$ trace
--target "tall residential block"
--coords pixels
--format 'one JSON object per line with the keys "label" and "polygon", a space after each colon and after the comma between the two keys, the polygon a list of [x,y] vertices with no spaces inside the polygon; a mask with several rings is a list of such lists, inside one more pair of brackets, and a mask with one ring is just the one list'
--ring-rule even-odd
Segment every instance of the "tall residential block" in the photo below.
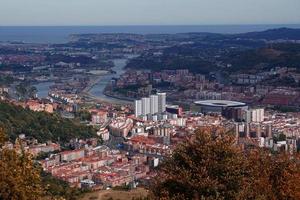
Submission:
{"label": "tall residential block", "polygon": [[151,95],[150,98],[150,113],[153,114],[158,113],[158,95]]}
{"label": "tall residential block", "polygon": [[158,112],[161,113],[165,112],[166,110],[166,93],[157,93],[158,97]]}
{"label": "tall residential block", "polygon": [[149,97],[147,98],[142,98],[141,102],[142,100],[142,115],[146,115],[150,114],[150,98]]}
{"label": "tall residential block", "polygon": [[264,109],[262,108],[260,109],[252,109],[251,112],[251,116],[252,120],[250,121],[255,122],[263,122],[264,120]]}
{"label": "tall residential block", "polygon": [[141,115],[142,115],[142,101],[140,100],[135,100],[134,102],[135,108],[134,112],[135,110],[135,116],[138,117]]}

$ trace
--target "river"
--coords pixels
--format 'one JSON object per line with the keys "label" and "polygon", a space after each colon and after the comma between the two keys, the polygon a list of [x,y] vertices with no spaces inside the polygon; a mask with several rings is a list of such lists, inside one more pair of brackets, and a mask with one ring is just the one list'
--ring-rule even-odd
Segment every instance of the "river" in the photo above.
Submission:
{"label": "river", "polygon": [[[111,74],[103,75],[99,78],[99,82],[92,87],[89,91],[90,94],[95,97],[101,100],[108,102],[124,104],[130,103],[130,101],[123,100],[114,98],[113,97],[109,97],[104,94],[105,87],[109,84],[112,78],[119,78],[125,71],[124,67],[126,66],[128,60],[134,57],[136,57],[136,55],[128,55],[127,58],[121,59],[116,59],[112,60],[115,66],[111,69],[116,72],[115,74]],[[48,95],[49,90],[52,85],[54,85],[54,82],[49,81],[51,82],[41,82],[34,85],[37,89],[38,90],[37,94],[39,98],[46,98]]]}
{"label": "river", "polygon": [[101,76],[99,82],[92,87],[89,92],[92,95],[104,101],[115,103],[119,103],[124,104],[130,103],[130,101],[123,100],[107,96],[104,93],[105,87],[109,84],[113,77],[114,78],[119,78],[125,71],[124,67],[126,66],[128,59],[113,59],[114,67],[111,69],[117,73],[113,74],[110,74]]}
{"label": "river", "polygon": [[55,84],[54,83],[53,81],[50,81],[46,82],[40,82],[36,84],[32,85],[37,88],[37,94],[38,98],[47,98],[48,96],[49,91],[51,86]]}

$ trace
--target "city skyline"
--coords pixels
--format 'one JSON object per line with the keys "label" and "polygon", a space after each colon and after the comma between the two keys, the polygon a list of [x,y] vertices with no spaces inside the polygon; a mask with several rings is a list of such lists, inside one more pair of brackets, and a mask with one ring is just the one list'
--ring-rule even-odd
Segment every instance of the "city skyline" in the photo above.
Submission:
{"label": "city skyline", "polygon": [[275,0],[266,0],[262,2],[258,0],[250,1],[245,1],[231,0],[224,2],[216,0],[211,1],[203,0],[198,1],[194,0],[180,1],[181,0],[149,1],[143,0],[139,1],[131,0],[122,0],[124,1],[114,0],[109,2],[92,0],[86,1],[74,0],[71,5],[69,1],[60,1],[56,0],[50,1],[45,1],[29,0],[25,2],[20,0],[11,0],[11,1],[3,3],[0,9],[0,26],[11,25],[19,26],[66,25],[184,25],[220,25],[243,24],[300,24],[300,14],[298,11],[300,7],[300,2],[296,0],[289,0],[285,1]]}

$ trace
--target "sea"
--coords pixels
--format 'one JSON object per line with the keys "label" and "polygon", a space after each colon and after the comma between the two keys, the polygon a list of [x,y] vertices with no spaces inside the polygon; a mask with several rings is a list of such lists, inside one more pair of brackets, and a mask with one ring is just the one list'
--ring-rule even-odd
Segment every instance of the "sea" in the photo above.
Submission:
{"label": "sea", "polygon": [[292,28],[300,28],[300,24],[278,24],[274,25],[184,25],[172,26],[174,25],[166,26],[0,26],[0,42],[14,42],[55,44],[64,43],[68,42],[71,34],[82,34],[109,33],[123,33],[146,34],[173,34],[177,33],[200,32],[221,33],[226,34],[243,33],[248,32],[263,31],[269,29],[279,28],[283,27]]}

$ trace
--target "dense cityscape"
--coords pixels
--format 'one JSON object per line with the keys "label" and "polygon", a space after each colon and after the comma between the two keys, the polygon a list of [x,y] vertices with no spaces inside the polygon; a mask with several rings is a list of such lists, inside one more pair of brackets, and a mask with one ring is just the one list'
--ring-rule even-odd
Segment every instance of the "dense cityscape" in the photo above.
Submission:
{"label": "dense cityscape", "polygon": [[[237,146],[245,151],[256,147],[270,150],[272,152],[286,152],[292,155],[300,150],[300,72],[299,64],[300,30],[283,28],[254,33],[231,35],[200,33],[153,35],[125,34],[90,34],[72,35],[69,42],[65,44],[34,44],[18,42],[0,42],[0,98],[0,126],[3,127],[9,139],[2,148],[6,148],[29,152],[41,166],[43,171],[58,179],[66,182],[70,187],[93,190],[105,190],[118,187],[148,187],[151,181],[158,174],[157,169],[164,160],[171,155],[177,146],[193,136],[196,130],[211,127],[219,127],[233,135]],[[24,119],[41,112],[45,114],[36,117],[40,124],[35,126]],[[42,125],[55,119],[56,127],[47,129]],[[295,55],[292,60],[289,55]]]}

